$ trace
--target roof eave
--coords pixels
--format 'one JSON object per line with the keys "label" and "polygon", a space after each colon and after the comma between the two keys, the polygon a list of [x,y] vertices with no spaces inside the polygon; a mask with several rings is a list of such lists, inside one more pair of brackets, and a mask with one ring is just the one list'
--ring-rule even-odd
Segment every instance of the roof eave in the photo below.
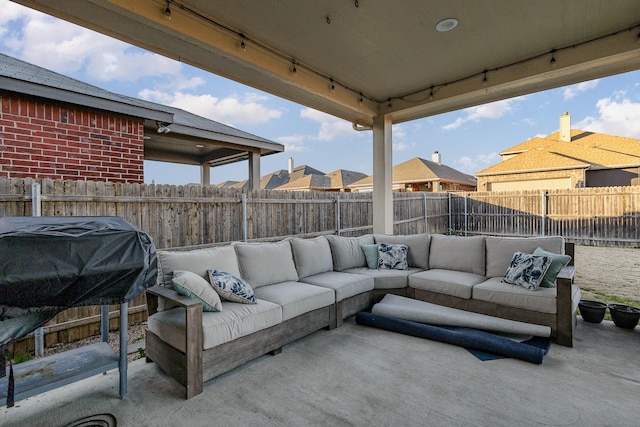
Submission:
{"label": "roof eave", "polygon": [[52,87],[28,82],[11,78],[4,76],[0,76],[0,87],[4,90],[20,94],[25,94],[41,98],[102,110],[165,123],[172,123],[174,115],[169,112],[137,106],[129,104]]}

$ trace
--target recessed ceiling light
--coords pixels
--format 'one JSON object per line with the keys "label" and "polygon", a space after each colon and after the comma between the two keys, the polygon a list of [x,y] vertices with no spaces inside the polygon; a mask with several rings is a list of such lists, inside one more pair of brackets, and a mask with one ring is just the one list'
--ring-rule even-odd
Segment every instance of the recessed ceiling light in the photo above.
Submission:
{"label": "recessed ceiling light", "polygon": [[204,145],[200,144],[195,145],[196,148],[204,148]]}
{"label": "recessed ceiling light", "polygon": [[455,28],[458,24],[458,23],[457,19],[453,18],[446,18],[437,23],[435,28],[439,32],[446,32],[451,30]]}

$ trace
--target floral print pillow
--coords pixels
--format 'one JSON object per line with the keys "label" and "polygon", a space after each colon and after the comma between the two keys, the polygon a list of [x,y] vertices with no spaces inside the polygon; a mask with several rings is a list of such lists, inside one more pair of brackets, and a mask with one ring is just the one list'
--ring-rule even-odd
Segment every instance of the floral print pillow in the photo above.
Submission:
{"label": "floral print pillow", "polygon": [[209,280],[213,288],[220,296],[222,298],[228,301],[249,304],[256,304],[257,302],[255,295],[251,286],[244,280],[225,272],[213,269],[215,270],[208,270]]}
{"label": "floral print pillow", "polygon": [[522,252],[515,252],[503,279],[502,282],[521,286],[529,290],[536,290],[541,284],[546,273],[550,266],[552,261],[551,257],[545,256],[535,256],[531,254],[527,254]]}
{"label": "floral print pillow", "polygon": [[380,243],[378,247],[378,269],[388,269],[407,270],[408,268],[407,254],[409,246],[401,244],[394,244]]}

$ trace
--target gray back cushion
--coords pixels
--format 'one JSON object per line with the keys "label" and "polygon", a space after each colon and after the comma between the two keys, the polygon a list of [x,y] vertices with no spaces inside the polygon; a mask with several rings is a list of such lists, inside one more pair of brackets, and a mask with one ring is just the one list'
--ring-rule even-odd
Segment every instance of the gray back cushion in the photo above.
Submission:
{"label": "gray back cushion", "polygon": [[297,272],[300,279],[313,275],[330,271],[333,271],[333,262],[329,243],[325,236],[320,236],[315,238],[305,239],[294,237],[290,240]]}
{"label": "gray back cushion", "polygon": [[485,236],[480,236],[466,237],[439,235],[435,234],[431,236],[431,241],[429,253],[429,267],[432,269],[444,269],[472,273],[480,275],[485,275]]}
{"label": "gray back cushion", "polygon": [[375,244],[374,239],[372,235],[367,235],[356,237],[348,237],[333,235],[327,235],[326,237],[330,245],[332,255],[334,271],[342,271],[347,269],[366,266],[366,260],[361,245],[366,244]]}
{"label": "gray back cushion", "polygon": [[548,237],[514,238],[506,237],[486,237],[486,277],[503,277],[505,274],[513,256],[516,251],[532,254],[538,246],[552,253],[564,254],[564,239],[559,236],[550,236]]}
{"label": "gray back cushion", "polygon": [[297,281],[298,277],[289,240],[285,240],[275,243],[237,243],[233,245],[236,250],[242,278],[248,282],[254,289],[262,286],[289,281]]}
{"label": "gray back cushion", "polygon": [[375,243],[400,244],[404,244],[408,246],[408,252],[407,256],[409,266],[424,269],[429,269],[429,258],[430,236],[429,234],[406,235],[390,235],[374,234]]}
{"label": "gray back cushion", "polygon": [[235,250],[231,245],[217,247],[182,251],[170,250],[161,250],[157,251],[157,255],[159,263],[159,272],[158,279],[161,285],[172,288],[173,272],[179,270],[192,272],[203,278],[208,280],[207,269],[217,269],[226,272],[230,274],[239,276],[240,272]]}

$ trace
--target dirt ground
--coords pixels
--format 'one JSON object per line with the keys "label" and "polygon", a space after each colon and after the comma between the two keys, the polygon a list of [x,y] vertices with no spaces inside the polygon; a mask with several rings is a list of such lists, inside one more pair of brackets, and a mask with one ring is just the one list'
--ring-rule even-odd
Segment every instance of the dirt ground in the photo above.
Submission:
{"label": "dirt ground", "polygon": [[604,295],[612,295],[634,301],[636,306],[640,305],[640,249],[628,248],[618,248],[583,246],[577,245],[575,249],[575,262],[576,270],[575,283],[580,286],[582,293],[582,298],[610,303],[614,302]]}

